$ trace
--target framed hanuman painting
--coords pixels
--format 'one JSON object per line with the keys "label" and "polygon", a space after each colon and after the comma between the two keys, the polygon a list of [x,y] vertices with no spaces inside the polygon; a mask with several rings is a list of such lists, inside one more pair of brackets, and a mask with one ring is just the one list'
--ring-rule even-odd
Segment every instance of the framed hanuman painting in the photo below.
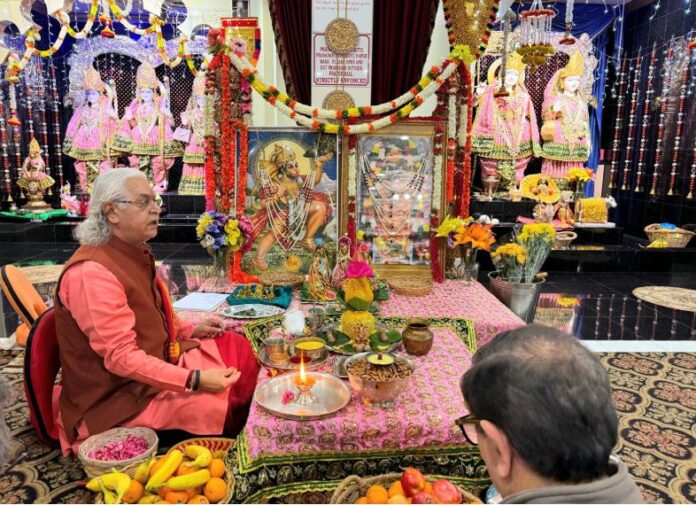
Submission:
{"label": "framed hanuman painting", "polygon": [[[441,220],[444,203],[444,153],[435,154],[435,122],[411,120],[402,122],[368,134],[358,135],[354,149],[345,150],[346,166],[342,195],[345,205],[343,215],[348,216],[349,209],[355,208],[354,219],[357,240],[364,242],[371,262],[376,271],[387,278],[392,274],[431,275],[431,254],[430,243],[431,219],[433,215]],[[342,222],[342,230],[347,230],[347,216]],[[442,255],[443,249],[438,246],[438,254]]]}
{"label": "framed hanuman painting", "polygon": [[329,254],[335,251],[338,229],[338,216],[339,144],[337,136],[324,134],[301,128],[250,128],[248,136],[248,171],[245,214],[251,219],[253,227],[252,246],[242,259],[242,267],[245,272],[256,275],[278,272],[306,273],[311,265],[313,254],[318,245],[323,245]]}

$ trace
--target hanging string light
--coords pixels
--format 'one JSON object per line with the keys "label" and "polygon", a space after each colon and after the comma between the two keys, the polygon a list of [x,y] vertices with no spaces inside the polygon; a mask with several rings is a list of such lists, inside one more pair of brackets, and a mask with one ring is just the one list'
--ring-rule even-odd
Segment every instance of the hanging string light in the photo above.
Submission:
{"label": "hanging string light", "polygon": [[522,56],[522,62],[533,67],[543,65],[547,59],[554,51],[551,41],[552,31],[552,21],[556,14],[556,10],[544,8],[541,0],[534,0],[530,8],[520,13],[520,46],[517,50]]}
{"label": "hanging string light", "polygon": [[663,76],[660,101],[660,114],[658,124],[658,128],[656,148],[655,167],[652,176],[651,183],[650,196],[655,196],[658,182],[661,172],[661,167],[663,151],[665,124],[664,122],[668,104],[668,92],[670,77],[670,68],[672,63],[673,53],[673,45],[670,44],[663,66]]}
{"label": "hanging string light", "polygon": [[626,86],[628,73],[628,58],[622,60],[620,70],[616,80],[619,84],[616,117],[616,121],[614,131],[614,136],[612,149],[609,188],[611,189],[615,188],[617,179],[620,145],[620,141],[623,118],[623,112],[625,99],[624,94]]}
{"label": "hanging string light", "polygon": [[678,107],[677,120],[675,132],[673,153],[672,154],[672,161],[669,187],[667,195],[672,197],[675,193],[675,187],[677,180],[677,172],[679,161],[681,138],[683,123],[687,84],[688,80],[689,69],[688,60],[684,65],[680,79],[680,91]]}
{"label": "hanging string light", "polygon": [[565,32],[563,36],[559,41],[559,44],[566,45],[571,45],[575,44],[576,40],[572,35],[573,21],[573,16],[574,0],[566,0],[565,25]]}
{"label": "hanging string light", "polygon": [[635,192],[642,192],[642,182],[645,153],[645,147],[650,120],[651,98],[654,92],[653,85],[654,70],[657,57],[656,44],[654,43],[650,57],[649,64],[646,87],[646,95],[643,104],[643,112],[640,144],[636,178],[634,189]]}
{"label": "hanging string light", "polygon": [[626,152],[625,156],[622,181],[621,190],[625,191],[629,189],[628,187],[633,159],[634,139],[636,119],[638,107],[638,100],[640,93],[640,82],[643,58],[641,54],[641,48],[639,48],[639,55],[636,64],[634,75],[633,86],[631,94],[631,102],[629,114],[629,120]]}

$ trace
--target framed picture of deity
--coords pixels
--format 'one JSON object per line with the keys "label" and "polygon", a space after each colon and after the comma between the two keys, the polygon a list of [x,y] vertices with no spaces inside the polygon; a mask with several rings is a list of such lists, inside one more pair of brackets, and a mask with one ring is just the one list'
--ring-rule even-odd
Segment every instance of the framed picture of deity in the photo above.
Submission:
{"label": "framed picture of deity", "polygon": [[[432,216],[442,219],[442,210],[445,206],[444,196],[446,163],[444,151],[435,154],[435,122],[429,121],[407,120],[377,131],[357,136],[355,148],[345,151],[345,182],[342,186],[343,218],[341,230],[348,230],[348,219],[354,219],[357,240],[364,242],[370,261],[377,272],[384,277],[406,274],[431,276],[432,264],[430,241]],[[436,265],[444,265],[444,251],[439,243],[437,249],[440,261]]]}
{"label": "framed picture of deity", "polygon": [[245,212],[253,224],[252,245],[242,258],[242,268],[245,272],[259,276],[284,273],[304,274],[308,271],[317,247],[322,245],[330,258],[335,252],[339,223],[338,218],[339,144],[338,137],[300,128],[249,128],[248,139],[248,170]]}

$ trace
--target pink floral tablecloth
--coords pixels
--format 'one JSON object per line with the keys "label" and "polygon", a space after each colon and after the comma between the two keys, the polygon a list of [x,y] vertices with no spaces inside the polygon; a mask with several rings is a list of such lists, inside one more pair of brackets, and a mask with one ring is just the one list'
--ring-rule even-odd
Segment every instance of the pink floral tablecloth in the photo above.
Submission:
{"label": "pink floral tablecloth", "polygon": [[525,323],[506,307],[481,284],[477,282],[467,287],[456,280],[448,280],[442,283],[435,283],[432,293],[423,297],[413,297],[392,294],[390,299],[380,304],[384,316],[419,317],[441,317],[466,318],[473,322],[479,346],[485,344],[500,332],[521,326]]}
{"label": "pink floral tablecloth", "polygon": [[[459,387],[460,377],[470,365],[471,354],[465,343],[449,328],[436,328],[433,348],[426,357],[412,357],[417,369],[392,409],[384,410],[364,405],[354,391],[347,406],[333,417],[307,422],[288,420],[276,417],[253,403],[241,440],[244,466],[251,467],[264,462],[285,458],[296,461],[314,457],[318,454],[326,457],[332,454],[347,458],[352,454],[376,451],[390,452],[403,451],[416,453],[420,450],[436,451],[440,448],[466,446],[466,441],[453,421],[466,413]],[[259,381],[270,380],[263,369]]]}

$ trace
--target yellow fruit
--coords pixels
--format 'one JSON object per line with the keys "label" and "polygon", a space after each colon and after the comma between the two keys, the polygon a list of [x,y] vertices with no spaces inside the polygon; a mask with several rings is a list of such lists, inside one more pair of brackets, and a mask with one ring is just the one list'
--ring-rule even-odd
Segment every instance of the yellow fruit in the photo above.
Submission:
{"label": "yellow fruit", "polygon": [[367,503],[370,504],[386,504],[389,497],[388,491],[382,486],[378,485],[373,485],[368,488],[366,495]]}
{"label": "yellow fruit", "polygon": [[138,481],[142,484],[145,484],[149,477],[151,468],[155,465],[155,458],[149,458],[149,459],[141,463],[137,468],[133,478]]}
{"label": "yellow fruit", "polygon": [[198,495],[191,497],[187,503],[190,504],[208,504],[209,502],[207,498],[203,495]]}
{"label": "yellow fruit", "polygon": [[388,495],[390,498],[394,496],[400,495],[401,496],[405,496],[405,494],[401,484],[400,481],[395,481],[390,487],[388,491]]}
{"label": "yellow fruit", "polygon": [[187,463],[190,466],[195,466],[199,468],[203,468],[208,466],[212,459],[212,455],[211,451],[207,448],[202,446],[194,445],[186,446],[184,450],[187,457],[194,461]]}
{"label": "yellow fruit", "polygon": [[367,498],[365,497],[361,497],[356,501],[356,505],[362,505],[367,504]]}
{"label": "yellow fruit", "polygon": [[130,504],[136,503],[143,496],[144,490],[142,483],[135,479],[132,479],[130,483],[130,487],[123,496],[121,500],[125,503]]}
{"label": "yellow fruit", "polygon": [[153,494],[145,494],[139,499],[137,503],[143,505],[151,505],[156,503],[161,500],[160,499],[159,495]]}
{"label": "yellow fruit", "polygon": [[188,502],[189,497],[187,491],[170,491],[166,494],[165,499],[167,502],[180,504]]}
{"label": "yellow fruit", "polygon": [[227,451],[223,450],[218,450],[213,453],[213,458],[219,459],[223,459],[226,457],[227,453]]}
{"label": "yellow fruit", "polygon": [[153,463],[148,473],[148,476],[151,477],[161,466],[164,463],[166,456],[162,456],[162,457],[154,459]]}
{"label": "yellow fruit", "polygon": [[183,453],[178,450],[174,450],[163,457],[164,461],[154,474],[150,478],[145,486],[148,491],[154,490],[162,486],[174,473],[181,463],[183,459]]}
{"label": "yellow fruit", "polygon": [[226,496],[227,490],[227,486],[223,479],[217,478],[212,478],[205,484],[204,491],[204,496],[208,499],[210,503],[216,503],[222,500]]}
{"label": "yellow fruit", "polygon": [[203,469],[192,473],[180,476],[173,477],[166,481],[165,486],[173,490],[183,490],[204,485],[210,480],[211,476],[208,469]]}
{"label": "yellow fruit", "polygon": [[223,477],[225,473],[225,465],[222,459],[213,458],[208,468],[210,472],[211,477]]}

